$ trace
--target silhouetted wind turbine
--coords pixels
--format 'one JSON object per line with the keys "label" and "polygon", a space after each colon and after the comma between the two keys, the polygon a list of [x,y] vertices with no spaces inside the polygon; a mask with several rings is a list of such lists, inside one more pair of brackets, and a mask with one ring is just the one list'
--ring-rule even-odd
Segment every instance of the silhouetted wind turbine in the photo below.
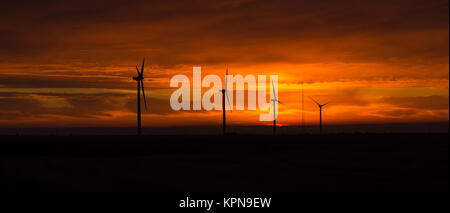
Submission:
{"label": "silhouetted wind turbine", "polygon": [[225,104],[226,106],[225,100],[225,96],[229,105],[231,104],[229,99],[227,87],[227,81],[228,69],[228,65],[226,69],[225,84],[224,89],[220,90],[222,94],[222,101],[223,119],[223,135],[227,134],[226,133],[226,109]]}
{"label": "silhouetted wind turbine", "polygon": [[140,92],[142,88],[142,92],[146,111],[147,111],[147,106],[145,93],[143,81],[144,77],[143,76],[145,59],[144,57],[142,64],[141,70],[140,72],[137,65],[136,68],[138,76],[137,77],[133,77],[133,80],[137,81],[137,135],[140,136],[141,134],[141,99]]}
{"label": "silhouetted wind turbine", "polygon": [[322,107],[328,104],[330,102],[324,103],[326,104],[321,104],[316,101],[312,98],[310,97],[318,106],[320,110],[320,134],[322,134]]}
{"label": "silhouetted wind turbine", "polygon": [[273,102],[273,135],[277,134],[276,133],[276,105],[277,102],[281,104],[282,104],[278,99],[275,92],[275,89],[274,84],[272,79],[272,84],[273,94],[274,98],[270,100]]}

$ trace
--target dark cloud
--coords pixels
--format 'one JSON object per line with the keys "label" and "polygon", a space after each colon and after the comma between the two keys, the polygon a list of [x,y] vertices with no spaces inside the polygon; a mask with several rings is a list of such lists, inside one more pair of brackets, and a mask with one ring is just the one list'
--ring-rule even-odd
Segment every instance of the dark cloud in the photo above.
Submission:
{"label": "dark cloud", "polygon": [[[448,1],[350,1],[171,1],[169,5],[166,1],[38,1],[7,1],[2,6],[0,27],[1,43],[0,54],[4,63],[19,60],[59,63],[66,63],[76,59],[88,62],[106,63],[119,62],[130,63],[144,55],[150,57],[160,65],[193,64],[200,63],[214,64],[230,62],[239,63],[260,63],[277,61],[295,63],[331,61],[385,61],[393,58],[399,60],[424,55],[440,58],[448,55]],[[396,36],[416,32],[425,32],[418,46],[416,38]],[[328,57],[310,58],[305,55],[313,50],[318,51]],[[343,41],[356,39],[367,39],[364,44],[351,45]]]}
{"label": "dark cloud", "polygon": [[[44,118],[54,116],[64,116],[76,118],[97,118],[101,116],[108,117],[113,117],[112,113],[116,111],[136,113],[136,99],[135,95],[103,94],[95,94],[91,95],[75,94],[68,95],[60,94],[31,94],[9,93],[0,93],[0,120],[17,120],[29,118]],[[172,111],[167,101],[163,101],[159,99],[154,99],[147,96],[147,100],[151,111],[143,113],[148,114],[167,114]]]}
{"label": "dark cloud", "polygon": [[132,89],[131,85],[120,79],[114,78],[106,78],[102,77],[98,78],[92,77],[89,78],[83,77],[44,76],[16,75],[0,75],[0,85],[11,88],[100,88],[115,88]]}
{"label": "dark cloud", "polygon": [[414,108],[420,110],[420,109],[437,110],[442,110],[449,109],[449,97],[437,96],[421,96],[417,97],[386,97],[379,101],[385,103],[386,103],[394,105],[398,107],[409,108]]}
{"label": "dark cloud", "polygon": [[[280,63],[305,64],[355,63],[364,64],[379,63],[390,67],[385,70],[345,70],[352,66],[336,69],[335,73],[321,73],[310,71],[303,78],[312,82],[350,80],[369,80],[381,77],[420,80],[431,78],[448,79],[449,31],[449,0],[423,1],[419,0],[341,1],[284,1],[254,0],[214,1],[202,0],[180,1],[136,1],[116,0],[104,1],[4,0],[0,8],[0,89],[25,88],[86,88],[135,89],[135,82],[130,81],[135,72],[134,67],[144,56],[149,59],[147,88],[167,88],[168,80],[173,73],[191,73],[191,65],[207,66],[230,64],[240,67]],[[95,119],[99,116],[110,117],[113,110],[133,114],[136,110],[136,96],[131,94],[117,94],[105,92],[101,94],[68,94],[0,92],[0,121],[30,118],[50,118],[60,116]],[[387,109],[377,112],[384,115],[406,117],[413,115],[422,109],[448,111],[448,97],[437,96],[400,98],[396,97],[386,97],[380,100],[368,100],[355,90],[342,92],[341,96],[323,94],[317,98],[334,103],[331,108],[338,105],[367,106],[377,101],[393,105],[401,109]],[[150,110],[144,114],[168,115],[172,112],[168,99],[149,98]]]}

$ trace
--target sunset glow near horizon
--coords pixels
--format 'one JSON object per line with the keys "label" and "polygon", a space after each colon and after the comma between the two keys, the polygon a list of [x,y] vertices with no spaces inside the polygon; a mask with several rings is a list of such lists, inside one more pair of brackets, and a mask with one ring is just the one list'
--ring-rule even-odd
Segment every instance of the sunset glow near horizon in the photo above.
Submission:
{"label": "sunset glow near horizon", "polygon": [[[445,122],[449,119],[449,1],[390,1],[364,2],[352,1],[347,4],[331,1],[310,2],[306,1],[290,1],[284,2],[237,0],[233,1],[181,1],[168,5],[158,1],[129,5],[126,1],[96,2],[32,2],[26,7],[16,2],[9,2],[1,8],[0,37],[0,127],[29,127],[136,126],[136,83],[132,78],[136,73],[135,65],[140,66],[142,58],[146,58],[144,81],[149,109],[142,114],[142,126],[221,125],[222,111],[173,111],[170,106],[170,96],[175,89],[168,84],[173,75],[182,74],[192,78],[192,66],[202,66],[202,75],[215,74],[225,80],[225,69],[228,64],[230,75],[278,75],[278,97],[281,102],[277,122],[281,125],[299,125],[301,121],[301,91],[304,91],[304,118],[307,126],[319,123],[319,110],[309,96],[320,102],[330,102],[323,110],[324,122],[328,124]],[[244,110],[226,114],[229,125],[266,125],[272,123],[259,121],[259,111]]]}

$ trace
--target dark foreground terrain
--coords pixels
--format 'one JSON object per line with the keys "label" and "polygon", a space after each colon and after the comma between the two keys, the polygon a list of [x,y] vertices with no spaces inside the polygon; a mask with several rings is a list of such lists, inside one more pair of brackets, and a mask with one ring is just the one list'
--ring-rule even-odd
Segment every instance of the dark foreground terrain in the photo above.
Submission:
{"label": "dark foreground terrain", "polygon": [[1,191],[143,191],[166,192],[290,192],[295,193],[324,192],[411,191],[448,191],[448,134],[358,134],[352,135],[260,136],[145,136],[140,138],[131,136],[81,137],[32,137],[10,136],[0,138]]}

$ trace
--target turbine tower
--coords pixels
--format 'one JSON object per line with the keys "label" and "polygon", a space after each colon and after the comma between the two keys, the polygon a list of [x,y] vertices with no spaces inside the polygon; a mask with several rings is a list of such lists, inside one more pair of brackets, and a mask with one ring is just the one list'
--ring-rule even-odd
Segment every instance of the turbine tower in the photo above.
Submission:
{"label": "turbine tower", "polygon": [[222,102],[223,120],[223,135],[226,135],[226,112],[225,105],[226,107],[225,96],[229,105],[232,107],[229,99],[227,85],[228,67],[228,65],[226,69],[225,84],[224,89],[220,90],[222,94]]}
{"label": "turbine tower", "polygon": [[322,107],[328,104],[329,103],[321,104],[319,103],[312,98],[310,97],[318,106],[320,110],[320,134],[322,134]]}
{"label": "turbine tower", "polygon": [[141,98],[140,91],[142,90],[143,97],[144,101],[144,105],[147,112],[147,106],[145,93],[143,81],[144,77],[143,76],[145,59],[144,57],[142,64],[142,66],[140,72],[138,66],[136,66],[136,68],[138,76],[133,78],[137,83],[137,135],[140,136],[141,134]]}
{"label": "turbine tower", "polygon": [[272,79],[272,84],[273,94],[274,98],[270,100],[273,102],[273,135],[276,135],[276,110],[275,106],[276,108],[276,103],[278,103],[282,104],[278,99],[275,92],[276,92],[275,89],[274,84]]}

